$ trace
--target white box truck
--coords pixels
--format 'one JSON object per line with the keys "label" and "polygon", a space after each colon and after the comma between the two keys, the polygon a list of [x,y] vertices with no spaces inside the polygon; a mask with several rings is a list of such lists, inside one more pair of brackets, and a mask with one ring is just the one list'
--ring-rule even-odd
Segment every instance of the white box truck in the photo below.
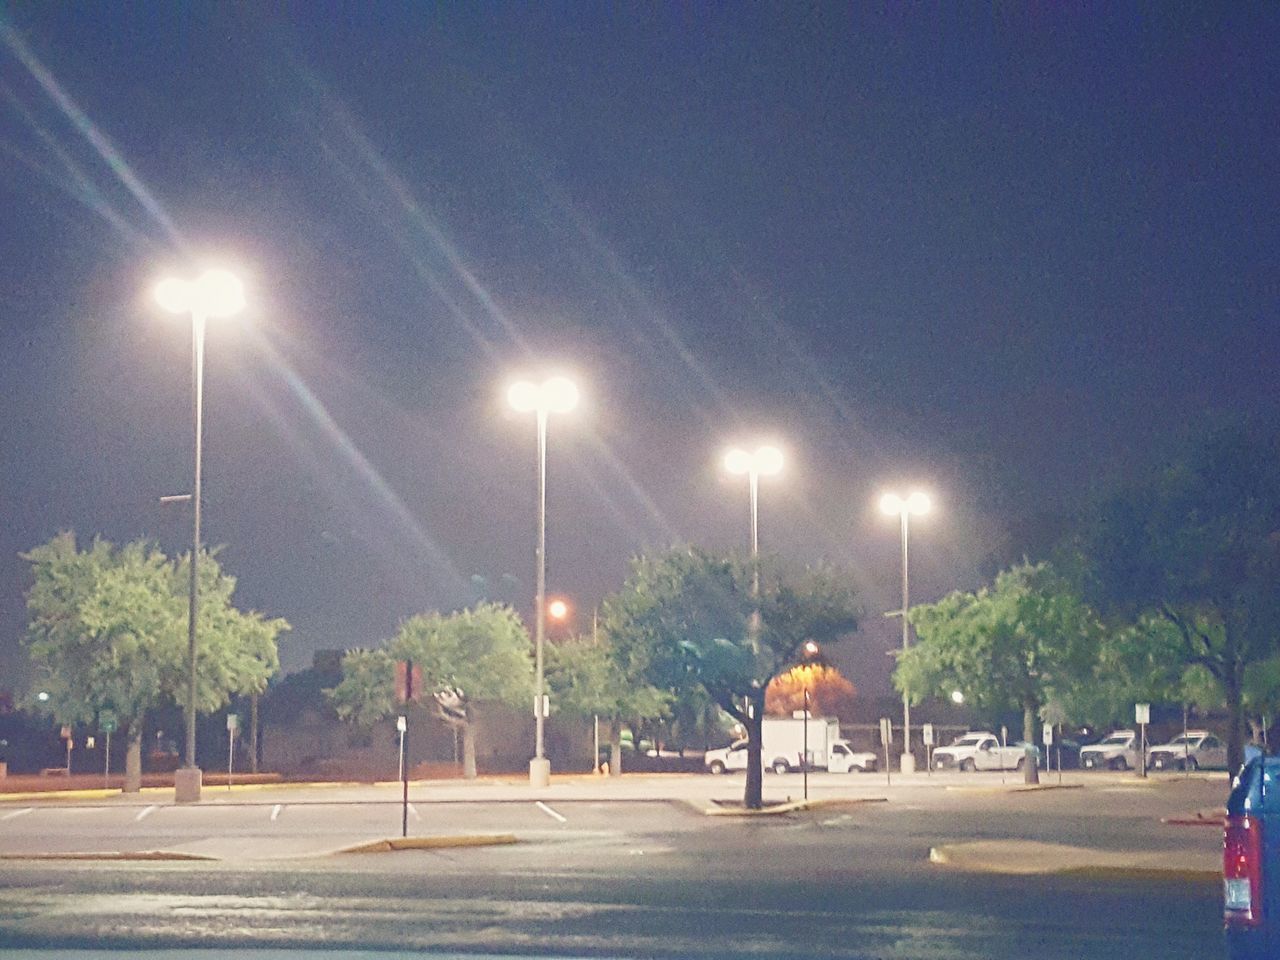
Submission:
{"label": "white box truck", "polygon": [[[840,738],[839,723],[835,718],[809,717],[807,736],[809,768],[841,773],[875,768],[874,754],[853,752],[849,744]],[[806,735],[803,714],[792,717],[764,717],[762,724],[762,767],[780,773],[802,769]],[[739,740],[727,748],[706,752],[704,766],[713,773],[747,769],[747,741]]]}

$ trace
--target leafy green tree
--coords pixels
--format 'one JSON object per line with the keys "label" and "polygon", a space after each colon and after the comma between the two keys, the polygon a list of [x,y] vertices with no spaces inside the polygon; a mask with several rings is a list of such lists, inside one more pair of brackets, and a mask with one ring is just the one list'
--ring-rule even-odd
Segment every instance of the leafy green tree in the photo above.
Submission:
{"label": "leafy green tree", "polygon": [[563,642],[549,645],[545,649],[548,685],[553,693],[552,704],[559,712],[578,716],[603,718],[609,723],[610,775],[616,776],[622,773],[621,731],[624,720],[633,722],[661,718],[667,713],[672,697],[638,677],[628,676],[608,643],[597,642],[588,637],[576,637]]}
{"label": "leafy green tree", "polygon": [[917,702],[927,696],[945,696],[958,688],[977,710],[991,714],[1013,709],[1023,712],[1023,739],[1035,743],[1035,722],[1043,706],[1072,691],[1081,677],[1088,676],[1096,655],[1100,629],[1095,617],[1065,582],[1048,565],[1024,563],[998,575],[993,585],[973,593],[954,592],[936,603],[913,607],[909,615],[918,635],[918,643],[900,656],[894,675],[895,686]]}
{"label": "leafy green tree", "polygon": [[[184,704],[187,690],[187,583],[184,560],[174,563],[153,545],[140,541],[118,548],[99,538],[80,551],[72,534],[64,532],[22,556],[31,563],[34,581],[27,597],[29,616],[26,647],[37,672],[37,688],[50,694],[48,700],[34,702],[61,722],[71,724],[100,723],[104,714],[114,714],[127,737],[126,790],[137,791],[141,782],[141,736],[146,712],[167,702]],[[214,556],[203,556],[201,567],[202,610],[198,624],[197,707],[206,712],[221,708],[231,696],[260,690],[278,667],[276,640],[288,623],[237,610],[231,604],[236,580],[222,572]]]}
{"label": "leafy green tree", "polygon": [[1228,763],[1233,770],[1243,761],[1245,690],[1250,669],[1277,656],[1280,621],[1280,455],[1274,438],[1261,439],[1241,426],[1227,426],[1198,437],[1184,452],[1137,484],[1103,501],[1082,541],[1081,553],[1091,561],[1082,578],[1088,599],[1108,617],[1131,621],[1143,616],[1166,620],[1176,632],[1178,664],[1203,667],[1220,686],[1228,714]]}
{"label": "leafy green tree", "polygon": [[405,621],[387,647],[377,650],[351,650],[343,659],[343,679],[329,694],[340,717],[365,726],[395,713],[395,662],[407,659],[421,669],[424,692],[429,695],[436,717],[462,733],[464,777],[476,777],[474,705],[482,700],[518,706],[531,702],[533,669],[528,635],[518,615],[506,604],[482,603],[473,608],[448,615],[433,613],[417,615]]}
{"label": "leafy green tree", "polygon": [[[753,809],[762,806],[761,734],[766,688],[774,676],[797,661],[807,639],[823,644],[837,640],[857,627],[857,605],[847,578],[822,565],[795,572],[772,562],[758,564],[735,555],[721,556],[691,547],[633,561],[631,574],[621,590],[604,602],[600,625],[627,671],[674,695],[699,684],[718,706],[746,727],[749,745],[745,805]],[[758,596],[753,590],[754,576],[759,575]]]}

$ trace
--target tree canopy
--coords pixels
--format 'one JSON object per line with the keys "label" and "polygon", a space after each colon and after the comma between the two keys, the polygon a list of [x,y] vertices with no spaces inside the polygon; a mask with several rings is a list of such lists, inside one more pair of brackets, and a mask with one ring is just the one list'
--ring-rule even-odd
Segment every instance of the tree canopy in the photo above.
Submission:
{"label": "tree canopy", "polygon": [[[675,695],[697,684],[725,711],[748,729],[749,757],[745,800],[749,807],[761,806],[759,750],[765,691],[774,675],[798,661],[803,644],[810,639],[822,644],[837,640],[856,629],[858,608],[849,578],[822,564],[794,571],[777,563],[689,548],[633,559],[631,573],[621,590],[604,601],[600,623],[626,670]],[[752,588],[758,574],[758,595]]]}
{"label": "tree canopy", "polygon": [[851,721],[856,692],[854,685],[833,666],[815,663],[804,663],[774,677],[766,690],[765,705],[766,713],[773,715],[790,716],[795,712],[805,709],[805,691],[809,694],[809,710],[813,715],[833,717]]}
{"label": "tree canopy", "polygon": [[971,593],[956,591],[936,603],[917,606],[909,612],[919,640],[911,649],[901,654],[893,676],[896,687],[918,701],[928,695],[945,696],[960,689],[968,703],[981,712],[1022,711],[1024,739],[1034,742],[1034,722],[1042,707],[1064,691],[1074,690],[1078,679],[1091,671],[1100,629],[1095,617],[1074,591],[1046,564],[1023,563],[999,574],[992,585]]}
{"label": "tree canopy", "polygon": [[[118,548],[100,538],[80,550],[72,533],[62,533],[22,556],[32,565],[33,583],[27,597],[29,617],[26,646],[37,673],[37,687],[49,697],[35,704],[63,723],[95,723],[106,713],[115,714],[136,744],[146,712],[168,702],[185,705],[188,679],[187,644],[188,557],[173,562],[152,544],[140,540]],[[206,713],[223,707],[233,695],[260,692],[278,668],[277,639],[289,626],[284,620],[238,610],[232,603],[236,580],[224,572],[213,555],[202,554],[200,568],[201,607],[197,624],[197,709]]]}
{"label": "tree canopy", "polygon": [[1087,563],[1082,578],[1087,597],[1109,618],[1133,621],[1141,617],[1164,619],[1175,631],[1177,663],[1203,668],[1220,685],[1229,715],[1227,740],[1229,763],[1233,770],[1243,759],[1243,713],[1250,670],[1278,656],[1277,627],[1280,622],[1280,457],[1274,437],[1263,439],[1239,424],[1203,433],[1167,464],[1137,483],[1102,501],[1080,546]]}
{"label": "tree canopy", "polygon": [[462,731],[464,775],[476,776],[473,705],[484,700],[517,706],[533,704],[532,664],[528,635],[518,615],[508,605],[483,602],[472,608],[451,614],[427,613],[408,618],[386,647],[376,650],[351,650],[342,660],[343,679],[329,694],[339,717],[365,726],[392,715],[397,709],[395,698],[395,663],[406,659],[421,669],[423,686],[438,719]]}

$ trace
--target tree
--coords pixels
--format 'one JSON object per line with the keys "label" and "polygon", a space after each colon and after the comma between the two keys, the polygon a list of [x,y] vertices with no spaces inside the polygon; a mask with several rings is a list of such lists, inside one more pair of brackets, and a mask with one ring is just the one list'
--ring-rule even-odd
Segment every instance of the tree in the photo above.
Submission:
{"label": "tree", "polygon": [[[772,562],[758,563],[734,555],[722,556],[689,547],[654,557],[638,556],[622,589],[603,603],[601,626],[627,670],[674,695],[699,684],[721,709],[744,725],[748,732],[748,764],[744,803],[755,810],[762,806],[761,733],[766,686],[779,671],[796,662],[804,641],[833,642],[856,628],[857,607],[847,579],[825,565],[796,572]],[[754,576],[759,576],[759,594],[753,591]]]}
{"label": "tree", "polygon": [[812,714],[819,716],[831,716],[850,721],[857,690],[834,666],[806,663],[795,666],[773,678],[766,690],[765,709],[768,715],[790,716],[806,707],[805,692],[809,691],[808,708]]}
{"label": "tree", "polygon": [[[188,681],[186,560],[171,562],[158,548],[141,540],[118,548],[99,538],[79,551],[73,533],[63,533],[22,556],[32,565],[34,582],[27,596],[29,619],[27,651],[36,667],[38,687],[50,696],[36,704],[65,724],[101,723],[105,714],[114,714],[128,737],[125,790],[140,789],[142,730],[146,712],[166,702],[185,703]],[[231,603],[236,581],[222,571],[213,555],[201,558],[201,610],[198,624],[197,707],[204,712],[220,709],[232,695],[259,690],[279,667],[275,640],[289,626],[285,621],[239,611]]]}
{"label": "tree", "polygon": [[1087,675],[1095,658],[1099,633],[1096,618],[1064,581],[1046,564],[1023,563],[998,575],[993,585],[973,593],[954,592],[936,603],[911,608],[910,617],[919,638],[915,646],[900,655],[894,674],[894,685],[917,702],[927,696],[945,696],[958,688],[973,707],[993,714],[1014,708],[1023,713],[1023,740],[1035,742],[1035,719],[1044,705],[1057,699],[1057,694],[1074,689],[1079,677]]}
{"label": "tree", "polygon": [[533,691],[529,637],[518,615],[505,604],[485,603],[447,616],[437,613],[421,614],[406,620],[388,646],[379,650],[352,650],[342,659],[343,679],[329,694],[340,717],[366,726],[395,712],[395,661],[408,660],[421,669],[424,693],[430,696],[435,716],[462,734],[464,777],[473,778],[477,775],[474,730],[474,705],[482,700],[519,706],[528,703]]}
{"label": "tree", "polygon": [[1280,461],[1274,437],[1264,440],[1235,424],[1201,435],[1173,460],[1138,483],[1102,501],[1082,542],[1082,554],[1090,560],[1082,578],[1087,597],[1108,617],[1132,621],[1141,616],[1164,619],[1175,631],[1177,664],[1203,667],[1220,686],[1228,714],[1228,764],[1234,770],[1243,760],[1245,692],[1251,668],[1278,656],[1277,629],[1280,624]]}
{"label": "tree", "polygon": [[609,722],[610,775],[620,775],[622,771],[621,731],[623,722],[656,719],[665,715],[672,697],[640,679],[626,674],[608,643],[598,643],[587,637],[576,637],[546,648],[547,681],[553,694],[553,704],[560,712],[585,717],[600,717]]}

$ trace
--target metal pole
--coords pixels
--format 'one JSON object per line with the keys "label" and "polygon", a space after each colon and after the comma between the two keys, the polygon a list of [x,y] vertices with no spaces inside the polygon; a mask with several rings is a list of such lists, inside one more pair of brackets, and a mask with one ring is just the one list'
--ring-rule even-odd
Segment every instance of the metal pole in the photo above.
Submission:
{"label": "metal pole", "polygon": [[250,771],[256,775],[259,771],[259,693],[255,691],[251,694],[250,709],[250,749],[251,753],[250,764]]}
{"label": "metal pole", "polygon": [[[803,691],[804,701],[803,748],[802,766],[803,776],[803,795],[806,802],[808,798],[808,773],[809,759],[808,736],[809,708],[809,691],[807,687]],[[830,743],[827,748],[830,749]]]}
{"label": "metal pole", "polygon": [[[904,655],[908,649],[909,640],[908,610],[909,606],[908,527],[908,512],[904,504],[901,514],[902,572],[902,604],[901,609],[902,631],[902,644]],[[903,697],[904,737],[903,758],[910,756],[910,719],[909,696],[905,691]]]}
{"label": "metal pole", "polygon": [[537,444],[538,466],[537,499],[537,550],[535,636],[535,755],[538,760],[544,759],[544,719],[543,715],[544,681],[545,592],[546,506],[546,460],[548,412],[542,407],[537,412]]}
{"label": "metal pole", "polygon": [[190,566],[188,625],[188,694],[186,708],[186,730],[185,763],[188,768],[196,767],[197,634],[198,612],[198,561],[201,537],[203,375],[206,317],[199,312],[193,312],[193,406],[194,428],[194,467],[192,501],[193,527]]}
{"label": "metal pole", "polygon": [[402,791],[402,837],[407,837],[408,795],[408,759],[405,751],[407,747],[407,720],[414,697],[413,684],[413,662],[409,659],[406,663],[405,678],[405,689],[406,695],[405,706],[406,730],[401,733],[402,751],[401,769]]}
{"label": "metal pole", "polygon": [[230,790],[232,785],[234,754],[235,730],[228,729],[229,749],[228,771],[227,784],[227,789]]}
{"label": "metal pole", "polygon": [[108,730],[105,735],[105,745],[104,788],[109,787],[110,765],[110,752],[111,734]]}

